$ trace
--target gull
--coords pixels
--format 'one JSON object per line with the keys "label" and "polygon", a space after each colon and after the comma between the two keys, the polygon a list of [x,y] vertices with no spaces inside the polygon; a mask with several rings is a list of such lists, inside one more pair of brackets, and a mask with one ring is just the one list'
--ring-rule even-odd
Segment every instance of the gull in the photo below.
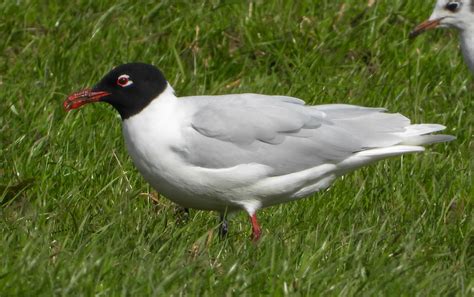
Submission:
{"label": "gull", "polygon": [[174,202],[186,208],[215,211],[221,214],[220,232],[225,234],[227,230],[226,214],[243,210],[248,213],[252,227],[252,238],[256,241],[261,237],[261,229],[256,214],[259,209],[300,199],[329,187],[337,177],[379,160],[408,153],[422,152],[427,144],[453,140],[454,136],[431,134],[446,128],[437,124],[411,124],[409,119],[400,114],[385,113],[385,109],[341,104],[306,106],[304,101],[293,97],[255,94],[236,94],[213,96],[191,96],[178,98],[160,70],[152,65],[141,63],[129,63],[114,68],[93,87],[72,94],[63,102],[64,108],[68,111],[93,102],[106,102],[113,106],[121,116],[123,135],[130,156],[138,170],[151,186]]}
{"label": "gull", "polygon": [[420,24],[412,31],[410,35],[412,38],[417,36],[428,29],[441,28],[456,28],[460,33],[460,40],[462,52],[465,60],[471,72],[474,74],[474,0],[438,0],[432,14],[428,20]]}

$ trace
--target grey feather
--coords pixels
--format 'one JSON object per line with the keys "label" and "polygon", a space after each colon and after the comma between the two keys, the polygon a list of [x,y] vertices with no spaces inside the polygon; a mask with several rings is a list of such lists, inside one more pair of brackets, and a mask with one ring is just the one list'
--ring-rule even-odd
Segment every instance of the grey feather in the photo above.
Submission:
{"label": "grey feather", "polygon": [[[242,164],[258,163],[266,165],[273,169],[273,175],[280,175],[303,170],[328,163],[337,164],[357,152],[373,148],[383,148],[403,143],[405,138],[408,142],[424,143],[416,135],[426,134],[423,129],[414,133],[414,129],[407,129],[410,125],[410,120],[399,114],[384,113],[384,108],[370,108],[339,104],[330,105],[306,106],[302,100],[290,97],[247,94],[239,95],[182,97],[179,103],[186,106],[190,113],[190,129],[185,129],[186,142],[181,151],[181,157],[192,165],[208,168],[227,168]],[[427,133],[440,130],[430,128]],[[435,137],[425,141],[441,140]]]}

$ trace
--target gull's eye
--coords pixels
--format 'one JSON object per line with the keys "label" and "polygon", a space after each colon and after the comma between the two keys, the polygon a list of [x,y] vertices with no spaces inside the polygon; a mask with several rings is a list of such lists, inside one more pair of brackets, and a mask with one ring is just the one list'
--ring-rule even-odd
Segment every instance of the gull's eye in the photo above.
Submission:
{"label": "gull's eye", "polygon": [[117,80],[117,85],[122,86],[120,87],[125,87],[129,86],[133,84],[133,83],[132,79],[131,81],[129,75],[123,74],[124,75],[120,75]]}
{"label": "gull's eye", "polygon": [[461,3],[459,2],[450,2],[448,3],[447,3],[445,8],[450,11],[454,13],[455,12],[456,12],[460,9],[461,5]]}

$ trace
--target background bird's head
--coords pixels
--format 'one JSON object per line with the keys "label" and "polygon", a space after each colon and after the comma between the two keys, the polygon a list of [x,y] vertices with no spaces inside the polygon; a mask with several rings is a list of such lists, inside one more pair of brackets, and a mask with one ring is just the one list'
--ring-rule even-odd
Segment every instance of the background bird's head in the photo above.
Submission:
{"label": "background bird's head", "polygon": [[471,28],[474,29],[474,0],[438,0],[436,4],[433,12],[429,19],[419,25],[411,32],[410,36],[415,37],[427,30],[437,28],[454,28],[463,31],[467,30]]}

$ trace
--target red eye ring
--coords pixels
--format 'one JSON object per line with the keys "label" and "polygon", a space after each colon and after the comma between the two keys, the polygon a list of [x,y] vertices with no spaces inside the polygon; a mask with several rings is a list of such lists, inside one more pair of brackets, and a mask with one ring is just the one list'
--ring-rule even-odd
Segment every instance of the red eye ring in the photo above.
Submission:
{"label": "red eye ring", "polygon": [[134,81],[130,80],[128,75],[124,74],[125,75],[120,75],[117,79],[117,85],[121,86],[122,87],[126,87],[132,84],[133,82]]}

